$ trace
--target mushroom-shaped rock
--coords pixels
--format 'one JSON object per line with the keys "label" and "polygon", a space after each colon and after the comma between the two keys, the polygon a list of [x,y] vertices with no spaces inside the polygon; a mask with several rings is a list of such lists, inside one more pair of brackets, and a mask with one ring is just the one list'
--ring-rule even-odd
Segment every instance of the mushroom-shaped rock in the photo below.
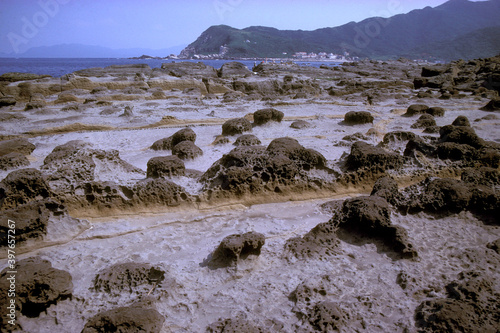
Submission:
{"label": "mushroom-shaped rock", "polygon": [[236,234],[225,237],[217,248],[213,253],[208,266],[215,268],[227,267],[236,264],[241,259],[245,259],[250,255],[260,255],[261,249],[265,242],[265,236],[262,234],[254,232],[250,232],[243,234]]}
{"label": "mushroom-shaped rock", "polygon": [[179,158],[185,160],[189,159],[193,159],[199,156],[203,155],[203,153],[202,149],[197,146],[191,141],[183,141],[175,145],[172,149],[172,154],[177,156]]}
{"label": "mushroom-shaped rock", "polygon": [[384,170],[389,169],[397,169],[403,164],[404,158],[397,154],[369,144],[361,141],[353,143],[350,154],[347,158],[346,165],[349,170],[355,170],[366,167],[377,167]]}
{"label": "mushroom-shaped rock", "polygon": [[150,148],[154,150],[170,150],[176,145],[184,141],[190,141],[194,143],[196,140],[196,134],[191,128],[187,127],[178,131],[169,137],[158,140],[155,142],[153,144]]}
{"label": "mushroom-shaped rock", "polygon": [[153,309],[148,309],[141,306],[133,306],[129,307],[121,307],[99,313],[88,321],[82,331],[82,333],[98,333],[102,332],[111,333],[160,333],[165,319],[166,318],[157,311]]}
{"label": "mushroom-shaped rock", "polygon": [[304,147],[295,139],[287,137],[274,139],[267,148],[267,152],[272,156],[282,155],[292,160],[300,166],[307,171],[313,168],[318,168],[320,169],[326,166],[326,158],[320,153],[315,150],[311,149],[307,149]]}
{"label": "mushroom-shaped rock", "polygon": [[236,146],[251,146],[260,145],[261,143],[261,141],[254,135],[250,134],[246,134],[237,138],[237,139],[234,144]]}
{"label": "mushroom-shaped rock", "polygon": [[427,113],[427,112],[429,108],[427,105],[419,104],[413,104],[415,105],[411,105],[407,108],[407,112],[403,115],[406,116],[413,116],[415,115]]}
{"label": "mushroom-shaped rock", "polygon": [[185,173],[185,166],[183,161],[179,157],[175,156],[161,156],[157,157],[154,157],[149,160],[147,164],[147,178],[156,178],[178,176],[183,176]]}
{"label": "mushroom-shaped rock", "polygon": [[2,308],[0,311],[2,318],[0,321],[6,319],[5,313],[7,306],[6,302],[10,299],[7,294],[12,281],[7,279],[13,275],[9,271],[16,271],[15,282],[15,303],[16,311],[18,311],[27,317],[34,318],[39,316],[41,312],[45,311],[48,307],[72,296],[73,285],[71,275],[65,271],[53,268],[51,263],[38,257],[34,257],[18,261],[14,269],[6,268],[0,274],[0,303],[2,303]]}
{"label": "mushroom-shaped rock", "polygon": [[172,147],[183,141],[190,141],[194,143],[195,143],[196,139],[196,134],[191,128],[187,127],[178,131],[172,135]]}
{"label": "mushroom-shaped rock", "polygon": [[273,108],[265,108],[267,109],[262,109],[255,112],[254,115],[254,124],[257,125],[262,125],[267,123],[271,121],[281,122],[284,116],[284,113]]}
{"label": "mushroom-shaped rock", "polygon": [[356,125],[369,123],[373,123],[374,119],[370,112],[364,111],[351,111],[347,113],[346,113],[344,117],[344,123],[348,125]]}
{"label": "mushroom-shaped rock", "polygon": [[452,125],[455,126],[463,126],[470,127],[471,125],[467,117],[463,116],[459,116],[453,121]]}
{"label": "mushroom-shaped rock", "polygon": [[250,121],[245,118],[234,118],[236,119],[231,119],[225,122],[222,126],[222,135],[233,135],[242,134],[245,132],[251,131],[252,130],[252,126],[250,122]]}
{"label": "mushroom-shaped rock", "polygon": [[415,123],[411,125],[411,128],[426,128],[434,126],[436,126],[436,122],[433,116],[429,114],[424,114],[419,117],[419,118]]}

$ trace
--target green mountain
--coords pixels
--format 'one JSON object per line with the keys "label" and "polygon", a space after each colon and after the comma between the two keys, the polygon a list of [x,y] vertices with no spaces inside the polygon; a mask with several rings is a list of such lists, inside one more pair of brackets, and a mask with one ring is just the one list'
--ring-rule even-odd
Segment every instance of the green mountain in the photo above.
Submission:
{"label": "green mountain", "polygon": [[500,0],[494,0],[473,2],[466,0],[451,0],[435,8],[428,7],[388,18],[373,17],[357,23],[353,22],[337,27],[306,31],[279,30],[267,27],[255,26],[242,29],[236,29],[225,25],[213,26],[202,33],[198,39],[183,50],[181,56],[190,57],[195,54],[202,55],[218,54],[227,57],[283,57],[284,52],[289,56],[297,52],[323,52],[339,54],[347,52],[354,56],[384,59],[401,57],[399,56],[418,57],[425,55],[445,55],[449,61],[458,57],[467,58],[475,57],[476,50],[463,48],[459,56],[454,54],[455,43],[465,38],[468,42],[462,45],[483,45],[484,52],[490,54],[499,43],[482,42],[482,38],[489,38],[496,34],[490,30],[486,36],[481,33],[481,29],[500,26]]}

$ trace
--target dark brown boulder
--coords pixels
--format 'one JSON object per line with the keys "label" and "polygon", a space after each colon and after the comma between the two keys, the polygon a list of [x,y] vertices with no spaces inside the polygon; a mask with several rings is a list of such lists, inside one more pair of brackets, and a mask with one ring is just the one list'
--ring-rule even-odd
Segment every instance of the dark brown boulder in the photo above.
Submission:
{"label": "dark brown boulder", "polygon": [[280,193],[285,189],[291,189],[298,185],[303,189],[323,185],[307,181],[309,177],[308,170],[325,168],[326,160],[319,152],[306,148],[299,144],[297,140],[290,138],[279,138],[272,141],[267,148],[260,146],[238,146],[216,162],[206,171],[201,180],[205,185],[205,189],[210,196],[215,190],[218,195],[226,196],[231,195],[241,195],[247,193],[275,192]]}
{"label": "dark brown boulder", "polygon": [[445,114],[445,109],[441,107],[430,107],[426,112],[426,113],[431,115],[435,117],[443,117]]}
{"label": "dark brown boulder", "polygon": [[396,169],[402,166],[404,159],[403,157],[397,154],[369,144],[361,141],[358,141],[353,144],[350,155],[347,157],[346,164],[348,170],[356,170],[362,168],[370,168],[375,167],[383,170],[392,169]]}
{"label": "dark brown boulder", "polygon": [[454,213],[458,213],[465,209],[467,209],[472,198],[472,194],[468,186],[462,181],[454,179],[438,178],[434,179],[427,179],[422,183],[423,189],[421,190],[417,190],[419,194],[411,199],[410,206],[410,211],[416,212],[420,211],[424,211],[442,216],[446,216]]}
{"label": "dark brown boulder", "polygon": [[14,152],[19,153],[25,155],[30,155],[36,147],[26,139],[15,139],[3,141],[0,141],[0,156],[6,155]]}
{"label": "dark brown boulder", "polygon": [[302,168],[307,171],[313,168],[323,168],[326,164],[326,158],[318,152],[312,149],[306,149],[295,139],[287,137],[274,139],[269,145],[266,150],[270,156],[277,156],[282,155],[297,163]]}
{"label": "dark brown boulder", "polygon": [[494,98],[496,99],[492,99],[487,105],[482,108],[481,109],[481,110],[486,111],[500,111],[500,98]]}
{"label": "dark brown boulder", "polygon": [[284,116],[284,113],[273,108],[266,108],[268,109],[263,109],[259,110],[254,113],[254,124],[257,125],[262,125],[267,123],[271,121],[280,122],[281,122]]}
{"label": "dark brown boulder", "polygon": [[369,123],[373,123],[374,119],[370,112],[364,111],[350,111],[344,115],[344,123],[348,125],[356,125]]}
{"label": "dark brown boulder", "polygon": [[421,115],[417,121],[415,123],[411,125],[411,128],[416,128],[414,129],[422,128],[426,128],[434,126],[436,126],[436,122],[433,116],[429,114],[423,114],[425,115]]}
{"label": "dark brown boulder", "polygon": [[450,142],[445,142],[437,145],[437,151],[436,149],[437,154],[440,159],[446,160],[461,161],[459,160],[469,161],[474,160],[477,156],[477,149],[467,144],[461,144]]}
{"label": "dark brown boulder", "polygon": [[193,159],[202,155],[203,155],[203,151],[191,141],[183,141],[175,145],[172,149],[172,154],[183,160],[192,159]]}
{"label": "dark brown boulder", "polygon": [[401,194],[399,193],[398,186],[397,182],[393,178],[389,176],[379,178],[375,183],[370,196],[378,196],[384,198],[388,202],[393,205],[397,205],[401,198]]}
{"label": "dark brown boulder", "polygon": [[160,139],[154,142],[150,149],[155,150],[171,150],[172,148],[172,137],[170,137],[166,138]]}
{"label": "dark brown boulder", "polygon": [[452,125],[455,126],[462,126],[471,127],[471,125],[467,117],[463,116],[459,116],[453,121]]}
{"label": "dark brown boulder", "polygon": [[[47,231],[47,225],[50,220],[56,219],[61,223],[68,220],[77,221],[77,220],[70,217],[64,205],[57,201],[52,199],[44,199],[46,200],[33,201],[17,206],[17,207],[0,211],[0,216],[5,222],[9,219],[15,221],[16,243],[24,242],[30,239],[38,239],[45,235]],[[8,229],[7,223],[0,226],[0,239],[2,242],[0,246],[6,246]]]}
{"label": "dark brown boulder", "polygon": [[52,194],[43,174],[38,170],[30,168],[31,169],[23,169],[14,171],[8,174],[0,183],[0,206],[2,210],[13,208],[37,200],[49,198]]}
{"label": "dark brown boulder", "polygon": [[191,128],[187,127],[178,131],[171,136],[167,138],[160,139],[153,143],[153,144],[150,148],[154,150],[170,150],[176,145],[181,142],[186,141],[190,141],[194,143],[196,140],[196,134]]}
{"label": "dark brown boulder", "polygon": [[265,236],[262,234],[254,232],[250,232],[243,234],[236,234],[225,237],[217,248],[213,253],[208,264],[209,267],[214,268],[221,268],[235,265],[240,259],[242,260],[246,259],[249,255],[260,255],[261,249],[265,242]]}
{"label": "dark brown boulder", "polygon": [[157,157],[154,157],[149,160],[147,164],[147,178],[157,178],[177,176],[183,176],[185,173],[185,166],[183,161],[176,156],[161,156]]}
{"label": "dark brown boulder", "polygon": [[247,135],[243,135],[237,138],[234,144],[236,146],[252,146],[259,145],[262,143],[261,142],[255,135],[249,134],[245,134]]}
{"label": "dark brown boulder", "polygon": [[190,141],[194,143],[195,143],[196,139],[196,134],[191,128],[187,127],[178,131],[172,135],[172,143],[171,141],[172,147],[173,147],[179,143],[185,141]]}
{"label": "dark brown boulder", "polygon": [[409,140],[407,144],[404,152],[404,156],[415,156],[415,152],[419,152],[425,155],[425,156],[434,157],[436,156],[436,146],[433,144],[425,141],[422,137],[418,136],[414,136],[416,137],[410,140]]}
{"label": "dark brown boulder", "polygon": [[160,333],[165,319],[158,311],[137,306],[133,306],[129,307],[121,307],[102,312],[89,319],[81,333],[98,333],[102,332],[111,333]]}
{"label": "dark brown boulder", "polygon": [[447,125],[440,128],[440,142],[451,142],[461,144],[466,144],[476,148],[482,148],[485,144],[484,140],[478,137],[474,130],[470,127],[462,126]]}
{"label": "dark brown boulder", "polygon": [[6,310],[7,303],[10,299],[7,294],[9,290],[10,281],[6,279],[12,276],[7,271],[15,270],[17,272],[15,276],[15,289],[16,297],[14,297],[16,310],[25,316],[31,318],[35,318],[52,305],[71,297],[73,288],[72,279],[71,275],[65,271],[53,268],[51,263],[38,257],[34,257],[18,261],[13,270],[8,267],[0,273],[0,302],[2,305],[0,312],[2,315],[0,322],[6,319]]}
{"label": "dark brown boulder", "polygon": [[429,108],[427,105],[418,104],[414,104],[409,106],[406,113],[402,116],[412,116],[427,113],[427,112]]}
{"label": "dark brown boulder", "polygon": [[461,179],[463,181],[470,184],[490,186],[492,187],[500,185],[500,172],[498,169],[487,167],[481,167],[479,168],[470,168],[466,169],[462,172]]}
{"label": "dark brown boulder", "polygon": [[228,136],[233,135],[242,134],[245,132],[251,131],[252,127],[251,122],[244,118],[234,118],[236,119],[231,119],[225,122],[222,126],[222,135]]}
{"label": "dark brown boulder", "polygon": [[338,224],[339,228],[349,233],[352,233],[364,238],[381,240],[390,250],[397,253],[403,258],[412,258],[417,256],[417,252],[409,242],[407,233],[405,229],[399,226],[392,225],[390,218],[390,209],[387,201],[379,196],[370,196],[368,197],[360,197],[346,200],[343,205],[340,216],[333,221]]}
{"label": "dark brown boulder", "polygon": [[2,156],[0,156],[0,170],[8,170],[17,168],[22,167],[26,167],[30,165],[30,163],[26,156],[20,153],[13,152]]}

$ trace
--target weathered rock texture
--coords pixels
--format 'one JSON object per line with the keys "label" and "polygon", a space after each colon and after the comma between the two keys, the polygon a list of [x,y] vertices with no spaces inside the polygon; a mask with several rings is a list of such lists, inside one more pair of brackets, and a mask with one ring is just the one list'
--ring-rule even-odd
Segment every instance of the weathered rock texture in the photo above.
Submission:
{"label": "weathered rock texture", "polygon": [[236,234],[225,237],[217,248],[213,253],[208,264],[209,267],[214,268],[219,268],[231,266],[237,264],[240,259],[242,260],[246,259],[249,255],[260,255],[261,249],[265,242],[265,236],[262,234],[254,232],[249,232],[244,234]]}
{"label": "weathered rock texture", "polygon": [[[34,257],[18,261],[12,268],[8,267],[0,273],[0,304],[2,305],[0,311],[1,316],[0,321],[4,329],[12,326],[6,322],[9,311],[7,307],[10,303],[10,299],[14,299],[17,316],[21,315],[31,318],[37,317],[51,306],[59,302],[72,297],[73,287],[71,275],[65,271],[53,268],[51,263],[38,257]],[[15,275],[14,287],[16,296],[13,298],[8,296],[11,280],[6,279],[12,277],[8,272],[13,270],[16,271]],[[16,319],[16,323],[20,322]]]}
{"label": "weathered rock texture", "polygon": [[129,307],[121,307],[99,313],[89,320],[82,331],[82,333],[114,332],[127,333],[160,333],[165,319],[158,311],[137,306],[133,306]]}

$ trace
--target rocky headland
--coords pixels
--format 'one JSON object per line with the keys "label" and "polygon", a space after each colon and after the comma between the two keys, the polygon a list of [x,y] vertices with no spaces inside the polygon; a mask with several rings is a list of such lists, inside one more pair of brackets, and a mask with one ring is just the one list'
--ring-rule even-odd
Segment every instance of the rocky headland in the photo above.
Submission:
{"label": "rocky headland", "polygon": [[[0,76],[0,214],[2,218],[0,238],[1,332],[453,332],[496,332],[500,324],[500,228],[500,57],[425,66],[403,59],[388,62],[366,61],[317,68],[290,64],[260,64],[252,69],[233,61],[217,69],[201,63],[184,62],[164,64],[161,68],[133,65],[86,69],[58,78],[13,72]],[[16,325],[8,324],[8,229],[7,220],[15,221]]]}

